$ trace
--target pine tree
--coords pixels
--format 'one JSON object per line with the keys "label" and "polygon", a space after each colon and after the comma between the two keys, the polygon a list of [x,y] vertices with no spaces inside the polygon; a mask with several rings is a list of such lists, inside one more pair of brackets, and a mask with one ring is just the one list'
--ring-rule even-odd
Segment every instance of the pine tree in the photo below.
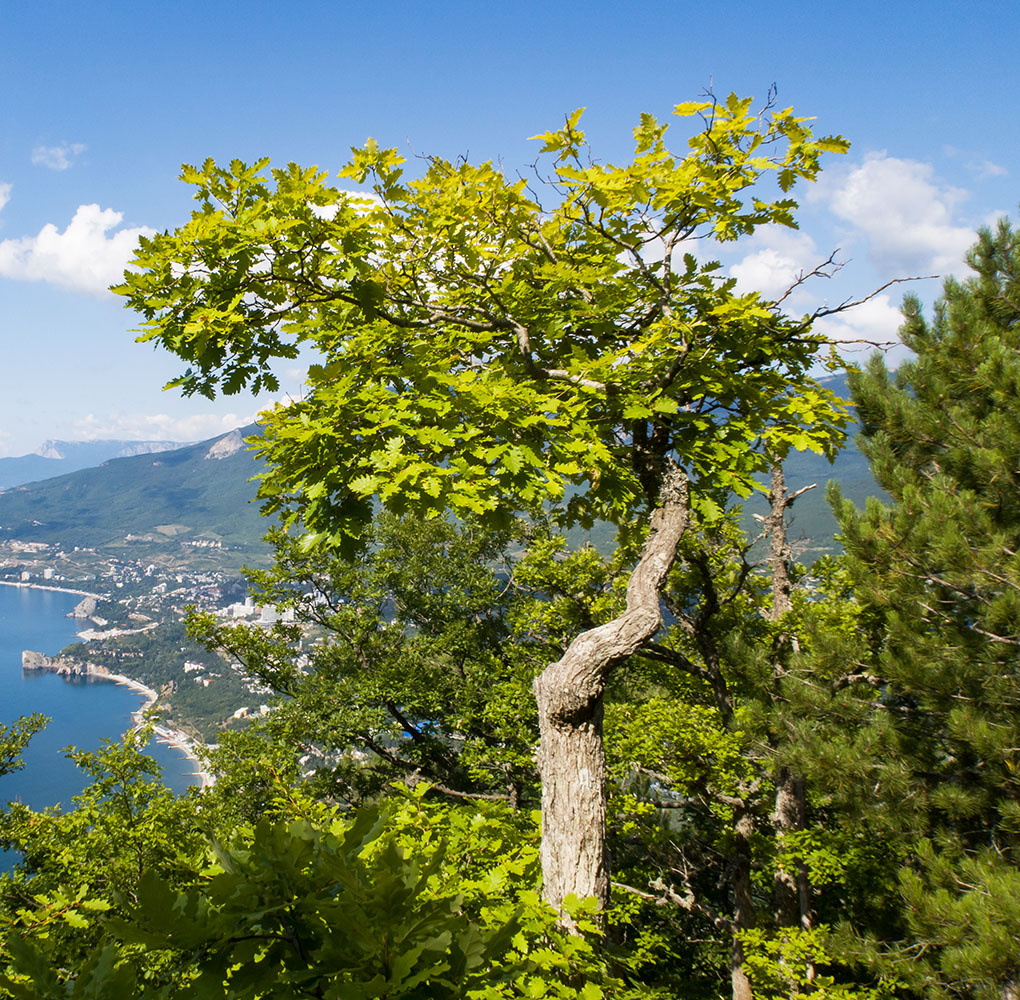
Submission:
{"label": "pine tree", "polygon": [[911,861],[898,872],[900,944],[874,944],[874,962],[929,996],[1013,997],[1020,981],[1020,648],[1020,237],[1004,220],[995,231],[983,231],[966,259],[975,274],[964,282],[948,279],[929,323],[915,298],[906,299],[901,339],[917,356],[890,374],[880,356],[849,379],[863,429],[862,448],[891,504],[870,501],[864,513],[840,501],[841,524],[859,598],[881,616],[882,630],[876,647],[878,676],[868,691],[872,709],[861,732],[883,751],[865,766],[874,814],[909,845]]}

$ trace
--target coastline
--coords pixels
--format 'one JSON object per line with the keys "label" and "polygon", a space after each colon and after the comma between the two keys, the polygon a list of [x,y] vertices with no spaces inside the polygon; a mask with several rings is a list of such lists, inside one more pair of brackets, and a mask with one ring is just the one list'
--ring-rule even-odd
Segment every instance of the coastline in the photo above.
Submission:
{"label": "coastline", "polygon": [[[181,751],[194,765],[199,788],[204,789],[214,784],[214,777],[204,769],[201,761],[195,752],[193,741],[183,732],[159,725],[153,725],[153,732],[156,739]],[[91,677],[108,680],[127,687],[144,696],[144,701],[131,715],[133,727],[136,731],[145,725],[145,712],[158,700],[158,693],[143,683],[123,675],[110,673],[92,673]]]}
{"label": "coastline", "polygon": [[90,597],[100,600],[106,600],[105,595],[87,591],[43,584],[22,581],[0,580],[0,585],[64,593],[86,597]]}
{"label": "coastline", "polygon": [[[204,769],[201,761],[195,752],[194,743],[185,733],[164,726],[153,725],[153,734],[158,741],[178,749],[195,766],[194,776],[198,778],[197,786],[202,790],[212,786],[215,782],[214,776]],[[129,688],[144,697],[142,704],[131,713],[132,728],[137,731],[145,725],[145,712],[158,700],[158,692],[139,681],[120,674],[88,671],[87,676],[95,680],[107,680]]]}
{"label": "coastline", "polygon": [[[213,775],[206,771],[194,750],[194,743],[185,733],[162,726],[153,726],[153,732],[157,740],[178,750],[193,763],[199,789],[210,787],[215,781]],[[130,688],[143,696],[144,701],[131,715],[133,729],[140,729],[144,724],[144,713],[157,701],[158,693],[143,683],[123,675],[89,670],[87,675],[93,679],[108,680]],[[5,586],[55,592],[104,600],[106,596],[94,592],[26,581],[0,580],[0,586]],[[76,633],[77,637],[86,640],[93,638],[92,629]],[[153,627],[155,623],[130,632],[143,632]],[[114,629],[115,634],[121,634],[121,630]]]}

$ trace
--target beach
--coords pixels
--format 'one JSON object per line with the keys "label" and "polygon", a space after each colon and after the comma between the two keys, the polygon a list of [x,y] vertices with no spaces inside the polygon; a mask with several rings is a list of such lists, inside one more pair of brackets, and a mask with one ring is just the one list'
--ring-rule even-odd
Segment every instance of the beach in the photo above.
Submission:
{"label": "beach", "polygon": [[[156,739],[181,751],[194,765],[199,787],[203,789],[211,786],[215,781],[214,776],[204,769],[201,761],[195,752],[194,743],[184,732],[159,725],[153,725],[153,733]],[[158,700],[158,693],[143,683],[120,674],[104,673],[92,673],[91,677],[109,680],[127,687],[143,695],[145,700],[131,715],[135,730],[140,729],[146,724],[145,713]]]}
{"label": "beach", "polygon": [[103,600],[107,599],[107,595],[76,589],[45,584],[41,584],[23,581],[0,580],[0,585],[6,586],[64,593]]}
{"label": "beach", "polygon": [[[216,780],[203,766],[194,749],[194,742],[183,732],[163,726],[154,726],[153,732],[156,739],[181,751],[194,765],[200,788],[210,787]],[[90,676],[97,679],[107,679],[115,683],[128,687],[142,695],[145,699],[142,704],[131,716],[135,729],[141,728],[145,724],[144,713],[157,701],[158,693],[143,683],[120,674],[91,672]],[[31,582],[0,580],[0,585],[5,586],[63,593],[100,600],[105,599],[104,595],[82,590]],[[113,635],[141,633],[155,627],[157,623],[152,623],[141,628],[128,630],[114,629],[103,632],[87,629],[77,633],[78,637],[86,641]]]}

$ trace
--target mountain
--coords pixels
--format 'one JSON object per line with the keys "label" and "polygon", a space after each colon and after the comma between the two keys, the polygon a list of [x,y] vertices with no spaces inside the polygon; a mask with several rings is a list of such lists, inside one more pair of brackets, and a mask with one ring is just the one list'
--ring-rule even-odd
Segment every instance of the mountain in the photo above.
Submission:
{"label": "mountain", "polygon": [[231,547],[258,548],[268,526],[253,502],[257,485],[250,480],[262,469],[241,438],[258,430],[252,426],[198,444],[108,460],[103,465],[0,491],[0,538],[46,542],[67,548],[76,546],[109,549],[166,544],[169,540],[218,542]]}
{"label": "mountain", "polygon": [[180,442],[158,441],[134,441],[106,440],[82,442],[72,442],[48,440],[34,453],[17,457],[0,458],[0,490],[100,465],[110,459],[139,455],[157,453],[180,448]]}
{"label": "mountain", "polygon": [[[260,541],[271,523],[259,516],[259,505],[253,502],[258,484],[251,481],[264,468],[244,446],[242,437],[258,432],[255,425],[195,445],[107,460],[103,465],[0,491],[0,539],[46,542],[66,548],[81,547],[99,548],[112,555],[119,551],[139,555],[147,550],[163,552],[196,542],[237,550],[242,558],[264,558],[266,548]],[[825,485],[831,478],[840,481],[844,495],[862,507],[868,496],[884,497],[852,437],[833,465],[813,453],[792,453],[785,464],[786,480],[791,491],[813,482],[819,486],[798,499],[793,509],[790,536],[799,559],[807,563],[825,553],[841,550],[833,538],[838,528],[825,500]],[[615,532],[610,525],[596,525],[590,533],[571,532],[571,543],[589,540],[605,553],[612,550]],[[753,534],[757,529],[751,514],[767,512],[764,497],[757,494],[744,504],[746,530]],[[848,397],[844,378],[827,383],[839,396]],[[85,451],[76,451],[63,460],[80,460]],[[35,455],[41,463],[59,460]],[[54,442],[55,451],[67,446]],[[132,447],[153,443],[127,443]]]}

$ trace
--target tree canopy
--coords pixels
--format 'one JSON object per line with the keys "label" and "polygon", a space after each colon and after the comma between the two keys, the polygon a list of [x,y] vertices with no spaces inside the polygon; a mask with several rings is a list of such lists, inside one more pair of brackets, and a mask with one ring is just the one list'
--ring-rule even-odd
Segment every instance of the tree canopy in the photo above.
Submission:
{"label": "tree canopy", "polygon": [[143,240],[120,291],[145,318],[143,336],[180,356],[189,366],[173,384],[188,394],[278,387],[273,361],[314,350],[304,398],[268,411],[259,448],[270,464],[260,490],[266,509],[302,526],[305,546],[362,547],[377,503],[394,514],[471,516],[504,525],[518,511],[589,525],[599,516],[646,540],[627,587],[627,606],[616,619],[582,632],[536,680],[544,818],[542,856],[546,898],[561,911],[571,895],[609,900],[602,701],[607,675],[660,629],[659,595],[693,508],[716,512],[728,493],[749,494],[754,473],[792,447],[830,451],[841,438],[844,410],[810,375],[822,343],[806,317],[791,319],[778,302],[738,289],[713,260],[698,259],[703,242],[735,240],[764,225],[795,226],[793,185],[817,177],[822,153],[845,151],[844,139],[814,137],[805,120],[769,101],[755,114],[751,97],[676,104],[673,116],[700,122],[681,157],[665,144],[669,126],[642,114],[629,165],[599,163],[580,128],[581,110],[568,115],[562,128],[540,135],[541,151],[529,180],[491,165],[426,158],[422,177],[405,180],[400,155],[369,140],[339,172],[342,178],[372,185],[368,196],[328,186],[324,172],[294,165],[263,174],[268,163],[186,166],[181,177],[195,187],[199,208],[179,230]]}
{"label": "tree canopy", "polygon": [[671,457],[704,487],[748,493],[765,438],[773,449],[831,447],[842,416],[832,397],[806,378],[821,345],[806,319],[790,319],[756,292],[740,292],[709,256],[711,241],[733,241],[764,225],[795,226],[792,186],[817,175],[822,154],[847,149],[840,137],[814,138],[805,118],[734,96],[676,105],[674,117],[699,122],[683,156],[666,146],[668,125],[642,114],[632,161],[622,167],[598,162],[580,127],[581,111],[539,138],[542,150],[530,177],[515,176],[493,164],[426,158],[421,177],[405,179],[402,157],[370,140],[339,173],[341,178],[371,186],[366,194],[342,191],[321,170],[290,165],[264,176],[268,161],[183,168],[182,179],[194,186],[199,208],[180,229],[143,240],[120,291],[145,318],[142,336],[180,356],[188,366],[173,383],[187,394],[276,389],[275,361],[314,350],[305,397],[266,414],[262,450],[273,466],[261,489],[270,509],[287,508],[317,541],[356,542],[370,518],[375,498],[395,513],[502,515],[551,503],[567,522],[605,517],[619,524],[655,504],[662,461]]}

